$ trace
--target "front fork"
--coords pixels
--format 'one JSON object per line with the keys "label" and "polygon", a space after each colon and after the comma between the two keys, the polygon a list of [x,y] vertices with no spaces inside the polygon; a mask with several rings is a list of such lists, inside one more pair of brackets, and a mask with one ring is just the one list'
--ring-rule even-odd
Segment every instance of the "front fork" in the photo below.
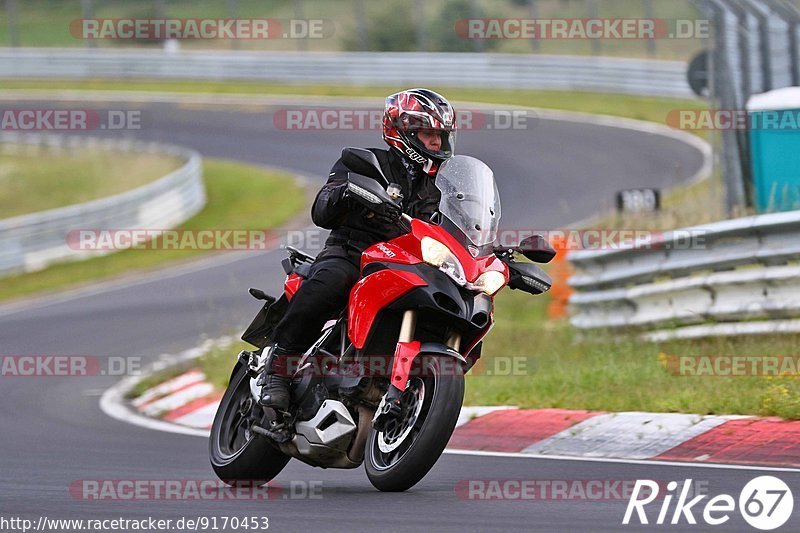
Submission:
{"label": "front fork", "polygon": [[[398,416],[401,412],[401,397],[407,386],[409,375],[415,359],[419,355],[421,346],[420,342],[414,340],[417,318],[417,312],[413,310],[406,310],[403,316],[397,346],[394,354],[389,389],[382,399],[373,419],[373,425],[379,429],[388,418]],[[458,353],[460,347],[461,335],[454,332],[448,339],[446,345]]]}

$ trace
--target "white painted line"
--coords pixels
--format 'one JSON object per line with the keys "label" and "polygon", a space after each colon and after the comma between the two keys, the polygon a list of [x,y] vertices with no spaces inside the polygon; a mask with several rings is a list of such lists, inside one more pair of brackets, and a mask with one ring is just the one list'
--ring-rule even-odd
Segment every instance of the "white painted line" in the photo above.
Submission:
{"label": "white painted line", "polygon": [[575,461],[587,462],[627,464],[692,468],[703,468],[737,470],[764,471],[770,471],[800,473],[798,468],[730,464],[714,463],[700,463],[637,459],[611,458],[584,457],[551,455],[540,455],[516,452],[500,452],[473,450],[447,449],[443,453],[457,455],[466,455],[507,458],[520,458],[540,460]]}
{"label": "white painted line", "polygon": [[127,407],[124,402],[124,394],[132,385],[124,380],[116,385],[108,389],[101,398],[100,403],[100,408],[106,415],[123,422],[153,430],[203,437],[208,437],[210,432],[206,430],[201,430],[177,425],[165,422],[144,416]]}
{"label": "white painted line", "polygon": [[718,416],[702,416],[689,414],[667,413],[625,412],[598,415],[583,421],[555,435],[535,443],[523,450],[523,453],[547,455],[562,455],[590,457],[622,457],[634,459],[645,459],[657,456],[692,438],[726,422],[729,418]]}
{"label": "white painted line", "polygon": [[215,346],[223,346],[231,343],[233,339],[230,335],[215,339],[209,339],[199,346],[186,350],[175,355],[164,355],[139,375],[126,377],[105,391],[100,400],[100,408],[106,415],[123,422],[153,430],[203,437],[207,438],[211,432],[203,430],[178,425],[144,416],[126,404],[125,399],[126,394],[144,378],[169,366],[193,360]]}

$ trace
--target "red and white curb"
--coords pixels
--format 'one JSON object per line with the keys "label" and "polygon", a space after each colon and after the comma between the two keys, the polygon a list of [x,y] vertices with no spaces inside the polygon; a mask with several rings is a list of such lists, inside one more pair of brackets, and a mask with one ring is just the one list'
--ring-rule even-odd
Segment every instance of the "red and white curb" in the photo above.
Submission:
{"label": "red and white curb", "polygon": [[800,421],[744,416],[705,416],[671,413],[647,413],[637,412],[609,413],[555,409],[493,411],[457,429],[449,444],[451,448],[527,454],[540,456],[669,461],[770,466],[800,468]]}
{"label": "red and white curb", "polygon": [[[687,462],[703,466],[737,465],[741,468],[766,467],[783,470],[800,468],[800,421],[744,416],[704,416],[688,414],[631,412],[613,413],[557,409],[541,409],[529,410],[506,406],[463,407],[455,431],[448,446],[450,453],[566,459],[636,462]],[[200,369],[193,368],[184,373],[149,389],[133,400],[127,402],[124,397],[138,379],[112,387],[101,399],[101,406],[107,414],[125,421],[155,429],[202,436],[207,436],[222,394],[214,389]],[[222,346],[233,341],[224,337],[172,357],[170,361],[188,362],[215,346]]]}
{"label": "red and white curb", "polygon": [[[211,384],[206,382],[206,377],[200,369],[194,368],[183,374],[149,389],[130,403],[142,414],[190,428],[207,430],[211,427],[222,393],[214,390]],[[509,406],[480,406],[462,408],[457,424],[459,426],[466,424],[478,417],[500,410],[517,409]]]}

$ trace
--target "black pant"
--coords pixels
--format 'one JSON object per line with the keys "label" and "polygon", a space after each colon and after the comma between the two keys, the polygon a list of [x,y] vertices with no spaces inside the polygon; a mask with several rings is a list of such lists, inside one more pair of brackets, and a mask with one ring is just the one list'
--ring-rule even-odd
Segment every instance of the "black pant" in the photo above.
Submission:
{"label": "black pant", "polygon": [[276,327],[275,341],[283,349],[293,354],[302,354],[318,339],[325,322],[334,317],[344,309],[347,304],[350,290],[360,277],[359,268],[351,261],[343,257],[326,257],[318,259],[312,266],[309,277],[303,281],[300,287],[291,300],[286,314]]}

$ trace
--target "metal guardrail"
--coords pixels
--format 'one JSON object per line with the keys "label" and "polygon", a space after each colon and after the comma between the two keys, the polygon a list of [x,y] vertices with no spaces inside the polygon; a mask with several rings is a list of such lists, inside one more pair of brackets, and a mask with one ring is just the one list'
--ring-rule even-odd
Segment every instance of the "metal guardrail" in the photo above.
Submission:
{"label": "metal guardrail", "polygon": [[210,51],[180,51],[117,49],[0,48],[0,78],[134,79],[138,78],[267,81],[265,82],[406,85],[421,83],[448,86],[517,88],[593,91],[673,97],[695,98],[686,79],[687,66],[684,62],[598,57],[539,55],[527,54],[353,52],[349,53]]}
{"label": "metal guardrail", "polygon": [[[708,82],[711,100],[715,102],[718,109],[745,109],[748,101],[753,95],[780,88],[800,85],[800,10],[795,2],[775,0],[695,0],[694,3],[711,23],[710,53],[708,60]],[[726,207],[732,213],[735,207],[755,204],[748,186],[752,180],[747,129],[723,129],[720,133],[722,141],[721,162],[725,184]]]}
{"label": "metal guardrail", "polygon": [[800,313],[800,211],[747,217],[672,231],[659,240],[616,250],[571,252],[567,257],[577,270],[569,283],[577,291],[570,297],[571,322],[578,328],[614,328],[631,327],[652,330],[644,336],[655,341],[670,338],[792,331],[800,331]]}
{"label": "metal guardrail", "polygon": [[70,246],[68,239],[70,230],[83,229],[170,229],[180,224],[198,212],[206,204],[206,195],[202,175],[202,160],[198,152],[174,146],[130,140],[99,139],[87,137],[0,132],[0,146],[7,144],[18,146],[30,145],[42,150],[66,150],[91,148],[165,154],[180,158],[186,162],[180,168],[157,180],[124,193],[80,204],[0,220],[0,276],[18,272],[37,271],[56,261],[75,260],[98,255],[99,251],[82,251]]}

